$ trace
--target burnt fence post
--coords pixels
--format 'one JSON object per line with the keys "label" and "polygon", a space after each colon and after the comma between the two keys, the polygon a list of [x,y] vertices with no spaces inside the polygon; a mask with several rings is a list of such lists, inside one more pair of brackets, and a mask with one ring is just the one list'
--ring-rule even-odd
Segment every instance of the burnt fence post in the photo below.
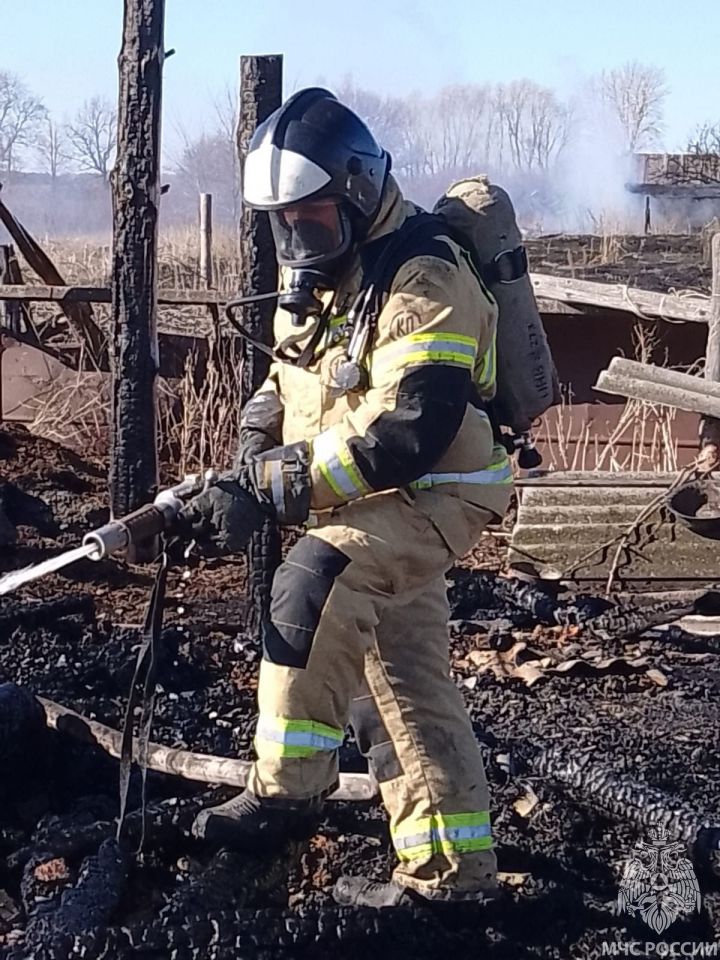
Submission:
{"label": "burnt fence post", "polygon": [[157,249],[160,194],[160,149],[162,70],[164,55],[164,0],[125,0],[122,45],[119,57],[119,103],[117,157],[112,175],[113,223],[111,337],[112,359],[112,412],[110,480],[112,514],[117,517],[130,512],[151,499],[157,484],[157,453],[155,387],[159,358],[156,320],[157,298]]}
{"label": "burnt fence post", "polygon": [[[237,133],[237,146],[241,178],[250,140],[258,125],[280,106],[282,98],[282,55],[266,56],[242,56],[240,62],[239,115]],[[273,240],[267,214],[243,207],[239,226],[239,243],[241,266],[241,296],[274,291],[277,285],[277,270]],[[257,640],[260,636],[261,624],[269,607],[272,579],[281,556],[280,534],[274,522],[268,520],[251,541],[248,550],[248,598],[250,602],[248,627],[250,635]],[[241,391],[244,404],[267,378],[270,360],[266,355],[243,343]],[[272,320],[276,303],[269,301],[246,306],[242,311],[242,321],[246,329],[256,338],[267,344],[273,344]]]}
{"label": "burnt fence post", "polygon": [[[711,315],[708,322],[708,333],[705,359],[704,378],[716,382],[720,381],[720,231],[712,234],[711,243],[712,281],[711,296]],[[700,466],[706,470],[717,469],[720,462],[720,421],[706,416],[701,421],[701,451],[699,459]]]}

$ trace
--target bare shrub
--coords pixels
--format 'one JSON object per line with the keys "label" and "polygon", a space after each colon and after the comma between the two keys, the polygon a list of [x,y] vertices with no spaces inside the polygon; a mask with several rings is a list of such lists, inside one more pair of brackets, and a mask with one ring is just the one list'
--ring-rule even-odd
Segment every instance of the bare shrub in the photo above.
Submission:
{"label": "bare shrub", "polygon": [[164,462],[171,466],[178,475],[212,468],[221,470],[230,466],[236,451],[239,432],[241,386],[240,371],[234,339],[222,338],[211,344],[207,361],[201,360],[195,353],[187,356],[184,375],[179,381],[160,380],[158,393],[160,446]]}

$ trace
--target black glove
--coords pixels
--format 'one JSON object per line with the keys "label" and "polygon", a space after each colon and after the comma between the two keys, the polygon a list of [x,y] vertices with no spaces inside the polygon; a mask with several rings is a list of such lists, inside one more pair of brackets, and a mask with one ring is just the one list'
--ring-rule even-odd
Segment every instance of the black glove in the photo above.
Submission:
{"label": "black glove", "polygon": [[260,529],[268,511],[251,491],[249,484],[245,486],[234,472],[222,474],[215,484],[190,500],[177,515],[177,530],[184,536],[195,539],[202,545],[204,552],[217,554],[238,553],[244,550],[254,532]]}
{"label": "black glove", "polygon": [[269,391],[259,391],[245,404],[240,425],[240,440],[238,453],[234,463],[237,469],[250,464],[257,455],[282,445],[283,405],[276,393]]}

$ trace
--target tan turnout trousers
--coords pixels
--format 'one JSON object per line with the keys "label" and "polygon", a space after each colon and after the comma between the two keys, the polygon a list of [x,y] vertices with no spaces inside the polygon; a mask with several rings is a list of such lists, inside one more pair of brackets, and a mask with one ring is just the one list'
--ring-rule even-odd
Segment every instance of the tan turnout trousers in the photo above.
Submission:
{"label": "tan turnout trousers", "polygon": [[247,785],[260,796],[315,797],[333,788],[338,776],[337,751],[349,720],[378,778],[399,863],[394,878],[430,898],[467,898],[494,887],[496,867],[490,831],[487,788],[480,752],[459,691],[449,677],[446,585],[444,575],[456,557],[476,542],[492,513],[444,492],[418,491],[416,495],[396,491],[356,500],[325,516],[293,547],[276,575],[259,685],[259,717],[256,741],[257,757]]}

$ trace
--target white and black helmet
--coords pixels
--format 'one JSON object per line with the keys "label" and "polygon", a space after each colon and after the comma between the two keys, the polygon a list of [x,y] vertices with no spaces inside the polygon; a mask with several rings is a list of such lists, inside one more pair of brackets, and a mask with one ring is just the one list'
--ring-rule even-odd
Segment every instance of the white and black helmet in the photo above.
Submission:
{"label": "white and black helmet", "polygon": [[361,239],[378,210],[390,166],[390,155],[379,146],[366,126],[354,112],[340,103],[333,94],[323,88],[308,88],[295,94],[258,127],[251,141],[243,176],[243,197],[248,206],[269,212],[279,263],[296,268],[308,267],[336,260]]}

